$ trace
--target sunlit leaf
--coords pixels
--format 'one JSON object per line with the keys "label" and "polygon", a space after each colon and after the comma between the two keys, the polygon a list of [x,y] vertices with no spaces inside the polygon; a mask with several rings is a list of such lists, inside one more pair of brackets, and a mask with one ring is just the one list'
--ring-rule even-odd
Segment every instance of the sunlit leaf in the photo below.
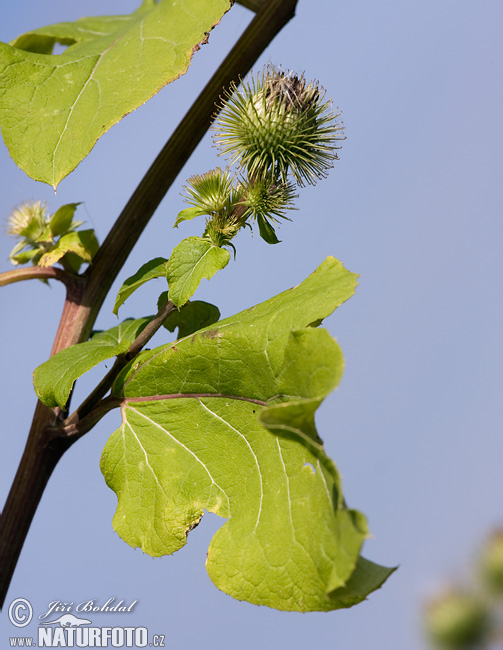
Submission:
{"label": "sunlit leaf", "polygon": [[96,333],[89,341],[71,346],[61,351],[36,368],[34,372],[34,385],[38,398],[47,406],[54,407],[59,406],[63,408],[68,400],[74,381],[83,374],[103,361],[116,356],[127,351],[132,343],[150,321],[150,317],[134,320],[127,320],[117,326],[106,331]]}
{"label": "sunlit leaf", "polygon": [[71,232],[62,236],[54,246],[46,253],[41,258],[38,264],[45,267],[53,265],[68,253],[72,253],[86,262],[91,262],[99,247],[94,231],[90,229],[79,231]]}
{"label": "sunlit leaf", "polygon": [[174,226],[174,227],[178,227],[181,222],[185,220],[191,220],[196,217],[200,216],[204,214],[200,208],[195,207],[191,207],[183,210],[178,213]]}
{"label": "sunlit leaf", "polygon": [[55,237],[66,233],[72,226],[76,228],[77,224],[72,220],[76,209],[81,203],[70,203],[62,206],[52,215],[49,226],[53,237]]}
{"label": "sunlit leaf", "polygon": [[134,274],[125,280],[118,293],[114,304],[113,313],[117,315],[120,307],[137,289],[150,280],[160,277],[166,277],[166,267],[168,260],[161,257],[153,259],[146,263]]}
{"label": "sunlit leaf", "polygon": [[[98,138],[123,117],[144,103],[164,86],[186,72],[193,54],[230,6],[229,0],[144,0],[140,8],[129,15],[83,18],[72,23],[61,23],[34,30],[17,38],[9,44],[0,43],[0,126],[4,140],[14,161],[31,177],[56,187],[91,150]],[[61,55],[51,55],[55,42],[69,46]]]}
{"label": "sunlit leaf", "polygon": [[169,288],[169,298],[177,307],[181,307],[192,297],[203,278],[210,279],[219,270],[224,269],[230,259],[230,253],[226,249],[216,246],[208,239],[197,237],[190,237],[183,240],[174,248],[167,265],[167,277]]}

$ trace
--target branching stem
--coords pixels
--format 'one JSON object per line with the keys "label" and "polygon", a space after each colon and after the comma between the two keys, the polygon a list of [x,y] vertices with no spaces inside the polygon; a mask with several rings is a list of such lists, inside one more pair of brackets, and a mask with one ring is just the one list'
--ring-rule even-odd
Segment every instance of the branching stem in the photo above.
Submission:
{"label": "branching stem", "polygon": [[50,267],[30,266],[32,267],[15,269],[0,274],[0,286],[4,286],[25,280],[36,279],[41,279],[45,280],[54,279],[62,282],[67,286],[72,285],[78,280],[78,276],[72,275],[63,269],[55,267]]}
{"label": "branching stem", "polygon": [[[121,371],[143,348],[162,325],[170,313],[176,309],[173,302],[169,301],[163,306],[162,306],[158,313],[142,331],[131,345],[127,352],[118,356],[115,361],[112,367],[99,384],[73,413],[60,424],[61,428],[66,430],[67,437],[71,435],[69,427],[78,425],[83,419],[92,414],[95,408],[110,389],[114,381]],[[99,418],[95,420],[95,423],[108,412],[108,408]],[[79,436],[82,435],[82,429],[78,428]],[[102,402],[100,408],[102,408]]]}

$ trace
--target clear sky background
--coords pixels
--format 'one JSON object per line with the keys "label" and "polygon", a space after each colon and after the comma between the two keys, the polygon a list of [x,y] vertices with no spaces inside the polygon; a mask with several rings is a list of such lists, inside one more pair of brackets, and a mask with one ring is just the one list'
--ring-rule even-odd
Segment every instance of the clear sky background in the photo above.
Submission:
{"label": "clear sky background", "polygon": [[[302,191],[292,223],[282,225],[277,247],[243,232],[237,239],[237,259],[210,282],[203,281],[195,297],[216,303],[226,317],[300,282],[331,254],[361,276],[357,294],[324,323],[345,351],[346,370],[339,389],[325,401],[316,420],[327,450],[340,469],[348,504],[366,513],[373,536],[365,545],[365,555],[378,563],[401,566],[382,589],[354,608],[325,614],[284,613],[235,601],[214,588],[204,569],[206,547],[222,520],[207,514],[183,550],[170,557],[155,560],[126,545],[110,527],[117,497],[107,488],[99,470],[100,453],[108,437],[120,424],[116,410],[68,451],[52,477],[29,534],[7,599],[30,598],[37,616],[49,602],[115,598],[139,602],[129,617],[93,616],[93,624],[149,626],[151,633],[166,634],[168,649],[203,650],[321,647],[348,650],[417,650],[426,647],[421,635],[421,609],[425,598],[446,579],[463,580],[480,541],[494,525],[503,524],[502,411],[501,387],[503,306],[501,289],[503,104],[503,5],[500,0],[425,0],[419,3],[400,0],[347,2],[300,0],[297,15],[265,52],[255,70],[270,62],[318,78],[343,114],[347,138],[328,180]],[[164,90],[106,134],[76,171],[61,183],[56,197],[51,188],[30,180],[0,148],[1,213],[5,216],[23,200],[44,199],[52,212],[64,203],[84,201],[76,215],[96,230],[101,241],[149,165],[209,76],[247,25],[252,13],[236,5],[195,57],[187,75]],[[1,288],[3,356],[0,490],[6,495],[20,458],[35,403],[30,372],[47,358],[64,300],[63,288],[33,281]],[[181,238],[201,232],[202,223],[193,222],[172,230],[177,212],[184,207],[179,195],[185,178],[223,164],[206,136],[161,205],[129,259],[96,324],[103,329],[118,323],[112,312],[114,290],[146,260],[166,256]],[[85,15],[124,13],[137,7],[135,0],[89,0],[82,2],[18,0],[3,7],[0,40],[8,41],[28,29]],[[159,281],[142,288],[122,308],[121,317],[151,314],[163,287]],[[14,242],[2,236],[0,270],[9,269],[8,254]],[[87,393],[103,368],[80,381],[77,396]],[[1,640],[15,633],[4,612],[1,617]],[[35,635],[35,622],[24,630]],[[167,338],[157,334],[156,345]]]}

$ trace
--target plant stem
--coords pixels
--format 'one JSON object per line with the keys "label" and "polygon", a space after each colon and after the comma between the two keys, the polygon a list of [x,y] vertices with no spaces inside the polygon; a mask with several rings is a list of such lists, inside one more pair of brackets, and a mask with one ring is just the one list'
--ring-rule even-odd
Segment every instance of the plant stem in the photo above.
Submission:
{"label": "plant stem", "polygon": [[[58,461],[73,441],[66,439],[59,433],[49,430],[55,425],[59,410],[48,408],[38,401],[35,411],[26,446],[0,519],[0,607],[3,603],[27,534],[46,485]],[[75,317],[82,299],[85,283],[81,277],[75,275],[73,283],[67,285],[67,295],[53,347],[52,354],[70,345],[74,330]]]}
{"label": "plant stem", "polygon": [[[156,209],[187,160],[208,129],[223,87],[245,75],[259,56],[294,14],[297,0],[270,0],[257,14],[183,119],[146,174],[122,211],[89,268],[82,277],[78,291],[72,286],[69,290],[58,332],[52,350],[52,354],[71,345],[88,339],[103,302],[120,270]],[[46,485],[59,459],[78,436],[68,436],[65,431],[55,425],[58,412],[38,402],[26,446],[0,521],[0,606],[3,605],[11,579],[32,520]]]}
{"label": "plant stem", "polygon": [[78,276],[74,276],[63,269],[55,267],[47,267],[34,266],[26,268],[15,269],[0,274],[0,286],[4,286],[25,280],[34,279],[53,279],[61,281],[66,285],[73,284]]}

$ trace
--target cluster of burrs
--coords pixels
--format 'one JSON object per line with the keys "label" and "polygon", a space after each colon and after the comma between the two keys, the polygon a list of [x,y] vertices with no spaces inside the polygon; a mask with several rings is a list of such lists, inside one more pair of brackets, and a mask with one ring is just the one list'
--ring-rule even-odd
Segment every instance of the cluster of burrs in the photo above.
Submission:
{"label": "cluster of burrs", "polygon": [[244,81],[239,89],[233,84],[225,94],[223,104],[213,126],[214,140],[222,155],[228,156],[229,165],[237,165],[237,174],[217,168],[204,174],[191,177],[185,188],[184,199],[191,207],[179,213],[175,225],[182,221],[203,215],[207,216],[204,236],[218,246],[232,245],[230,241],[242,227],[257,223],[262,239],[271,244],[278,243],[274,227],[294,206],[296,188],[315,183],[326,175],[337,155],[337,142],[344,139],[342,124],[336,121],[340,113],[333,113],[331,102],[325,99],[325,93],[316,82],[307,82],[304,77],[269,66],[248,82]]}

